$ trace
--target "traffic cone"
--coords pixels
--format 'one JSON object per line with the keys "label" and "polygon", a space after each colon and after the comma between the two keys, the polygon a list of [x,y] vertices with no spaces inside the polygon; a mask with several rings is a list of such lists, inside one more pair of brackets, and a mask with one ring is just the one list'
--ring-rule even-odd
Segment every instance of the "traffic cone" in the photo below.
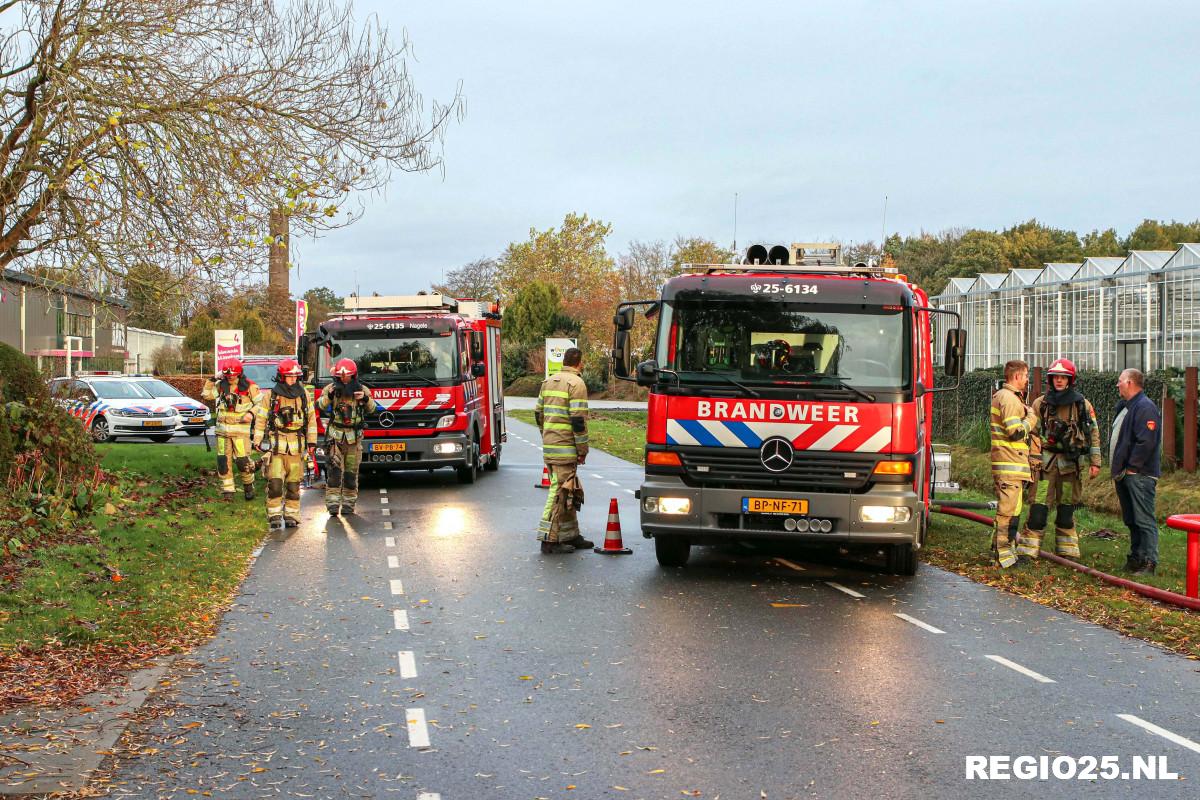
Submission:
{"label": "traffic cone", "polygon": [[616,498],[611,498],[610,503],[605,539],[603,547],[594,547],[594,552],[604,554],[628,554],[633,553],[631,549],[623,546],[622,534]]}
{"label": "traffic cone", "polygon": [[535,483],[535,488],[543,488],[548,489],[551,484],[548,466],[544,466],[542,476],[539,483]]}

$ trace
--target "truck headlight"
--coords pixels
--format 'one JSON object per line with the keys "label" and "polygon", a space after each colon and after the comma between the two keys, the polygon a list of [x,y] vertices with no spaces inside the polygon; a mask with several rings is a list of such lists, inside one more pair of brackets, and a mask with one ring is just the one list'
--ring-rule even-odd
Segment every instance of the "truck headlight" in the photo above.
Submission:
{"label": "truck headlight", "polygon": [[906,523],[910,521],[912,513],[910,508],[903,506],[883,506],[865,505],[860,507],[860,520],[865,523],[881,523],[885,524]]}
{"label": "truck headlight", "polygon": [[449,414],[443,416],[438,419],[435,428],[447,428],[452,426],[455,421],[455,414]]}
{"label": "truck headlight", "polygon": [[[463,444],[456,442],[435,443],[432,451],[436,454],[452,454],[462,452],[463,448]],[[442,427],[440,422],[438,427]]]}
{"label": "truck headlight", "polygon": [[655,513],[677,515],[685,515],[690,513],[690,498],[682,497],[646,497],[643,501],[643,510],[648,513]]}

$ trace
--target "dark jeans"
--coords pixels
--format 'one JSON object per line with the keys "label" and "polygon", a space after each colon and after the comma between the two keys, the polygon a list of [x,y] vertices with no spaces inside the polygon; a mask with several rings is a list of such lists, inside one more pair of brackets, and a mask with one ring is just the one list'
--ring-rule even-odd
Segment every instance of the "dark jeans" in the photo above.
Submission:
{"label": "dark jeans", "polygon": [[1116,492],[1119,500],[1125,525],[1129,528],[1131,539],[1131,555],[1137,559],[1156,563],[1158,556],[1158,529],[1154,514],[1155,508],[1156,480],[1143,474],[1125,475],[1121,480],[1115,481]]}

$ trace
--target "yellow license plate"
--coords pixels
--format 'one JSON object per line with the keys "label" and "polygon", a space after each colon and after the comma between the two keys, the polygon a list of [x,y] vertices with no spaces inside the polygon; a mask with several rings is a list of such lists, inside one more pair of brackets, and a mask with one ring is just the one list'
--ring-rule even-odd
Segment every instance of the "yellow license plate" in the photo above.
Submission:
{"label": "yellow license plate", "polygon": [[372,452],[402,452],[406,450],[406,443],[402,442],[393,442],[391,443],[383,442],[372,444]]}
{"label": "yellow license plate", "polygon": [[742,509],[743,513],[806,515],[808,511],[808,501],[804,499],[745,497],[742,503]]}
{"label": "yellow license plate", "polygon": [[147,421],[143,421],[142,426],[145,427],[163,427],[164,423],[162,421],[148,420]]}

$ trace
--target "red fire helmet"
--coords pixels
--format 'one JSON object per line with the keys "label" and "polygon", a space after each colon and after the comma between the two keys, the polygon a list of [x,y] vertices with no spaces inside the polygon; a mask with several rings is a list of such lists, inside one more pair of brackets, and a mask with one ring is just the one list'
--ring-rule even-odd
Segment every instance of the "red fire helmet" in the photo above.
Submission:
{"label": "red fire helmet", "polygon": [[345,375],[353,376],[357,374],[357,366],[356,362],[348,358],[341,358],[334,366],[332,373],[336,378]]}
{"label": "red fire helmet", "polygon": [[1066,376],[1072,382],[1076,379],[1077,372],[1076,368],[1072,361],[1066,358],[1059,358],[1051,364],[1046,373],[1048,378],[1057,375]]}
{"label": "red fire helmet", "polygon": [[219,365],[219,372],[226,375],[233,375],[235,376],[243,374],[243,366],[240,359],[233,358],[229,358],[221,361]]}
{"label": "red fire helmet", "polygon": [[294,359],[285,359],[277,366],[277,377],[281,380],[287,376],[294,376],[298,378],[303,375],[303,370],[298,362]]}

